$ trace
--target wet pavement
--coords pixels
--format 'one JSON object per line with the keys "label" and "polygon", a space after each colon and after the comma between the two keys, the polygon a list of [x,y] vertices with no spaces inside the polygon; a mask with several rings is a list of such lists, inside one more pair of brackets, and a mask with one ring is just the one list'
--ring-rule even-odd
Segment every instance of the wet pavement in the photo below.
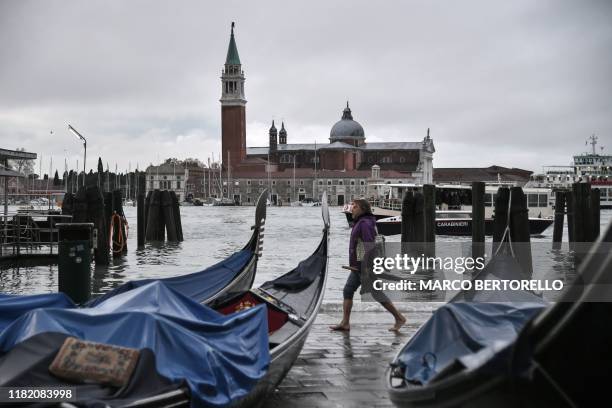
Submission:
{"label": "wet pavement", "polygon": [[387,330],[393,323],[392,315],[384,312],[359,312],[352,315],[350,333],[329,331],[329,326],[340,321],[341,314],[337,312],[319,313],[300,356],[278,389],[263,405],[267,408],[287,407],[296,408],[329,407],[393,407],[388,397],[385,384],[385,374],[390,362],[398,351],[430,316],[431,312],[403,312],[408,321],[398,335]]}

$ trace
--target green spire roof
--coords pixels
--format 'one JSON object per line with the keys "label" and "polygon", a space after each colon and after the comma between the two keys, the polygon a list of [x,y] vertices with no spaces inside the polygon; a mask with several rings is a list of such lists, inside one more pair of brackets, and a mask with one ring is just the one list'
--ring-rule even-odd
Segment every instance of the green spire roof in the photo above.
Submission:
{"label": "green spire roof", "polygon": [[232,21],[231,32],[231,36],[229,45],[225,65],[239,65],[241,64],[234,36],[234,27],[235,23]]}

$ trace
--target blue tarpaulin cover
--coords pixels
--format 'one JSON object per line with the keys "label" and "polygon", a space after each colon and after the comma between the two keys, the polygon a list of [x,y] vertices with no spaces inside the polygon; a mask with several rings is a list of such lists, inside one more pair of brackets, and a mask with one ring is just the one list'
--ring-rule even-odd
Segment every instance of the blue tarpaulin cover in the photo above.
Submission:
{"label": "blue tarpaulin cover", "polygon": [[0,294],[0,332],[7,326],[19,317],[29,311],[39,308],[51,307],[52,308],[72,308],[76,307],[70,298],[66,295],[62,293],[53,293],[49,294],[29,295],[28,296],[18,295],[10,295]]}
{"label": "blue tarpaulin cover", "polygon": [[154,281],[159,280],[164,282],[168,286],[182,294],[198,302],[202,302],[209,298],[221,290],[239,274],[252,257],[253,251],[245,249],[237,252],[220,262],[201,271],[185,275],[168,278],[158,279],[147,279],[130,281],[88,302],[86,306],[94,306],[118,294],[123,293],[142,286]]}
{"label": "blue tarpaulin cover", "polygon": [[[470,368],[481,366],[485,363],[494,366],[499,363],[490,359],[503,360],[507,356],[502,351],[514,341],[520,331],[528,321],[543,310],[547,303],[539,297],[527,291],[462,291],[450,302],[440,307],[403,348],[395,362],[404,368],[404,377],[407,382],[425,385],[439,373],[453,364],[459,364],[463,367]],[[500,255],[493,258],[477,278],[485,280],[516,279],[521,277],[520,267],[512,256]]]}
{"label": "blue tarpaulin cover", "polygon": [[247,394],[266,373],[269,363],[266,305],[261,305],[227,316],[221,314],[177,292],[162,282],[156,281],[113,297],[93,308],[71,309],[49,308],[32,310],[24,314],[0,333],[0,353],[6,352],[19,343],[39,333],[54,332],[68,334],[85,340],[139,349],[148,348],[154,352],[159,373],[174,381],[186,381],[192,393],[192,406],[227,406],[237,399]]}
{"label": "blue tarpaulin cover", "polygon": [[404,378],[411,383],[426,384],[437,374],[456,361],[469,368],[477,365],[512,343],[525,323],[542,310],[543,305],[536,303],[511,304],[479,303],[449,303],[439,308],[428,321],[407,344],[397,360],[405,369]]}

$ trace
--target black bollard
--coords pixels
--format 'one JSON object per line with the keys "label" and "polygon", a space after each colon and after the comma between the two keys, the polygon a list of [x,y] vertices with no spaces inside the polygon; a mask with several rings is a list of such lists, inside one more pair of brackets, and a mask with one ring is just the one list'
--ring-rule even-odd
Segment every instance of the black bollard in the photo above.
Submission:
{"label": "black bollard", "polygon": [[145,197],[144,193],[139,193],[137,197],[137,244],[139,248],[144,246],[145,240]]}
{"label": "black bollard", "polygon": [[409,253],[413,243],[415,242],[414,235],[414,195],[412,191],[406,191],[403,198],[401,213],[402,218],[401,229],[401,239],[402,253]]}
{"label": "black bollard", "polygon": [[561,248],[565,211],[566,193],[563,191],[556,191],[555,196],[555,211],[553,231],[553,249],[559,249]]}
{"label": "black bollard", "polygon": [[533,273],[532,257],[530,241],[529,220],[527,202],[527,198],[521,187],[513,187],[510,192],[511,196],[510,221],[510,238],[513,250],[517,261],[521,267],[523,274],[530,278]]}
{"label": "black bollard", "polygon": [[472,209],[471,220],[472,242],[472,257],[475,259],[484,257],[485,249],[484,245],[485,239],[485,209],[484,205],[485,189],[485,182],[472,182]]}
{"label": "black bollard", "polygon": [[591,190],[591,200],[592,222],[592,226],[593,230],[592,241],[596,241],[600,234],[600,189],[596,188]]}
{"label": "black bollard", "polygon": [[175,222],[175,218],[173,212],[173,203],[170,194],[169,190],[162,190],[161,193],[161,204],[165,225],[167,236],[168,241],[173,242],[178,242],[177,232],[177,228]]}
{"label": "black bollard", "polygon": [[91,242],[93,223],[58,223],[59,237],[58,280],[58,290],[66,294],[76,303],[82,303],[88,300],[91,296],[91,273],[90,269],[91,261]]}
{"label": "black bollard", "polygon": [[508,187],[500,187],[497,192],[494,205],[493,226],[493,242],[492,251],[494,255],[501,244],[501,240],[508,225],[508,212],[509,210],[508,205],[510,194]]}
{"label": "black bollard", "polygon": [[180,205],[178,199],[175,192],[171,190],[170,194],[173,204],[173,214],[175,218],[175,224],[177,228],[177,233],[178,241],[183,241],[183,234],[181,218],[180,211]]}
{"label": "black bollard", "polygon": [[435,202],[436,190],[434,185],[428,184],[423,185],[424,213],[424,249],[426,253],[426,256],[435,256],[435,225],[436,209]]}

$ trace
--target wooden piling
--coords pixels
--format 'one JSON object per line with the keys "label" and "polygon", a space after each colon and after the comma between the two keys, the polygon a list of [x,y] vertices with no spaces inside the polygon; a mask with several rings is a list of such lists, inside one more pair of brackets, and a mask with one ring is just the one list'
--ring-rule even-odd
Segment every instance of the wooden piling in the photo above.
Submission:
{"label": "wooden piling", "polygon": [[567,212],[568,236],[569,246],[570,250],[573,249],[574,244],[575,240],[574,230],[575,220],[574,216],[575,210],[575,196],[573,188],[565,193],[566,199]]}
{"label": "wooden piling", "polygon": [[408,253],[412,244],[415,240],[414,233],[414,193],[411,191],[406,191],[403,198],[401,213],[402,217],[401,230],[401,237],[402,253]]}
{"label": "wooden piling", "polygon": [[108,226],[105,221],[105,212],[104,197],[101,191],[97,185],[87,187],[88,205],[88,221],[92,223],[97,231],[96,236],[96,243],[94,253],[94,257],[96,265],[109,265],[109,249]]}
{"label": "wooden piling", "polygon": [[415,192],[414,197],[414,236],[415,250],[417,255],[423,254],[424,250],[424,244],[425,240],[424,236],[425,230],[424,207],[424,198],[422,192]]}
{"label": "wooden piling", "polygon": [[177,235],[178,241],[182,241],[184,240],[183,235],[182,225],[180,211],[180,204],[177,196],[175,192],[174,191],[170,191],[170,195],[173,203],[173,214],[175,218],[175,223],[177,230]]}
{"label": "wooden piling", "polygon": [[530,241],[529,220],[528,215],[527,198],[521,187],[513,187],[510,192],[511,197],[510,220],[510,238],[513,250],[517,261],[521,267],[524,275],[529,278],[533,275],[532,257]]}
{"label": "wooden piling", "polygon": [[152,191],[150,191],[146,194],[144,212],[144,216],[143,229],[145,237],[145,241],[146,241],[146,237],[149,211],[150,203],[151,201]]}
{"label": "wooden piling", "polygon": [[435,256],[435,225],[436,211],[435,198],[436,190],[434,185],[426,184],[423,187],[423,197],[424,201],[423,205],[424,225],[424,249],[427,256]]}
{"label": "wooden piling", "polygon": [[484,242],[485,244],[485,209],[484,205],[485,189],[485,182],[472,182],[472,210],[471,219],[472,241],[472,257],[475,259],[484,257],[485,249]]}
{"label": "wooden piling", "polygon": [[162,190],[161,193],[161,205],[166,231],[167,236],[167,240],[171,242],[178,242],[177,230],[173,213],[173,205],[169,190]]}
{"label": "wooden piling", "polygon": [[591,202],[592,220],[592,224],[593,232],[592,241],[596,241],[600,234],[600,189],[596,188],[591,190]]}
{"label": "wooden piling", "polygon": [[164,241],[165,236],[163,220],[163,214],[161,210],[161,195],[160,190],[156,189],[152,193],[148,210],[148,215],[146,233],[146,241]]}
{"label": "wooden piling", "polygon": [[553,249],[560,249],[562,240],[563,229],[565,213],[566,193],[563,191],[556,191],[555,196],[555,211],[553,231]]}
{"label": "wooden piling", "polygon": [[501,244],[501,240],[508,225],[508,212],[509,210],[508,205],[510,194],[508,187],[500,187],[497,192],[494,205],[493,226],[493,242],[492,251],[494,255]]}
{"label": "wooden piling", "polygon": [[145,193],[139,193],[137,197],[137,244],[139,248],[144,246],[145,240]]}

